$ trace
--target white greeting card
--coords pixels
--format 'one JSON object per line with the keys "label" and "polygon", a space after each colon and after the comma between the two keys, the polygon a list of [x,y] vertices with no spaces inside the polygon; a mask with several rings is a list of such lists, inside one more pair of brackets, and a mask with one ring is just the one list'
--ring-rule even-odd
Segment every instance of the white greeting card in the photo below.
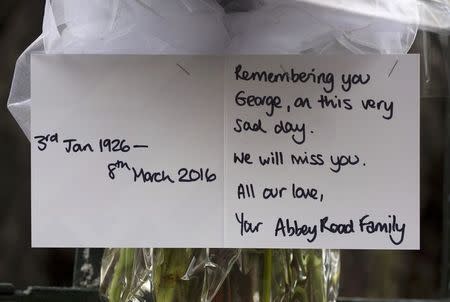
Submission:
{"label": "white greeting card", "polygon": [[156,56],[117,55],[34,55],[32,61],[32,244],[36,247],[209,247],[419,249],[419,86],[418,57],[414,55],[388,56]]}

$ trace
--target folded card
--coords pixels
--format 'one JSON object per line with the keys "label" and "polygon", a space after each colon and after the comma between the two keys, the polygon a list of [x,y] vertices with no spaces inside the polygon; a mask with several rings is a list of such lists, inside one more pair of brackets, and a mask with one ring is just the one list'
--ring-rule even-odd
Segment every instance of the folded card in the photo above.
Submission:
{"label": "folded card", "polygon": [[117,55],[33,55],[32,60],[32,245],[36,247],[207,247],[405,249],[419,249],[419,88],[418,55],[384,56],[161,56]]}

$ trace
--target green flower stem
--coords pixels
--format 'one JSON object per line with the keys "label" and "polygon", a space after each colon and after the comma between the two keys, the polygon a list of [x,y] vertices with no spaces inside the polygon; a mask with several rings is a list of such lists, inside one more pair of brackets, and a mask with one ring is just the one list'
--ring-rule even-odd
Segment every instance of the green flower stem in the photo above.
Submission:
{"label": "green flower stem", "polygon": [[[127,296],[130,289],[131,283],[131,279],[133,271],[134,249],[119,249],[119,257],[118,261],[115,266],[113,275],[108,291],[109,302],[121,302],[121,298]],[[122,279],[125,272],[125,274],[127,283],[124,291],[122,293],[123,285]]]}
{"label": "green flower stem", "polygon": [[272,273],[273,257],[273,253],[272,249],[266,249],[264,252],[264,259],[263,280],[263,295],[262,302],[270,302],[271,300]]}
{"label": "green flower stem", "polygon": [[195,287],[192,280],[188,281],[182,279],[185,274],[193,255],[193,249],[158,249],[159,261],[156,267],[154,275],[155,293],[156,301],[170,302],[181,301],[195,301],[199,298],[194,297],[196,294]]}

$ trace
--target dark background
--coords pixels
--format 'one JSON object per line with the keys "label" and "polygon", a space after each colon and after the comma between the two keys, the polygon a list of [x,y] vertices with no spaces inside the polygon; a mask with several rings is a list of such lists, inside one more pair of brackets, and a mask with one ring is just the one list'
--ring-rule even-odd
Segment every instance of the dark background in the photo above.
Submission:
{"label": "dark background", "polygon": [[23,50],[35,39],[40,35],[45,0],[0,0],[0,282],[13,282],[18,288],[23,288],[29,285],[44,285],[48,284],[60,286],[71,284],[73,259],[73,251],[56,249],[31,249],[31,225],[30,182],[30,153],[28,141],[8,111],[6,105],[16,60]]}
{"label": "dark background", "polygon": [[[447,70],[443,55],[447,50],[436,35],[424,35],[420,32],[412,51],[422,53],[425,48],[429,50],[426,56],[422,56],[422,71],[425,63],[430,73],[422,75],[421,126],[421,251],[342,251],[341,295],[354,296],[388,298],[400,297],[405,298],[436,298],[441,293],[443,236],[442,228],[444,177],[444,149],[448,148],[445,129],[447,106]],[[74,251],[69,249],[31,249],[30,244],[30,153],[28,141],[8,111],[6,105],[16,59],[25,48],[40,35],[44,4],[44,0],[0,0],[0,174],[0,282],[10,282],[15,284],[17,288],[25,288],[30,285],[70,286],[72,281]]]}

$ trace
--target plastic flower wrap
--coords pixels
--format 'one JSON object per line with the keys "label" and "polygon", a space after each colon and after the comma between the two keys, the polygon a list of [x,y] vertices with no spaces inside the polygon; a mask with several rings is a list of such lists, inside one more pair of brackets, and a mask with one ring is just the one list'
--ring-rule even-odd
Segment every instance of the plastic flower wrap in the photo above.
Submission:
{"label": "plastic flower wrap", "polygon": [[[389,1],[356,1],[364,4],[363,12],[370,12],[376,15],[386,15],[384,19],[364,14],[356,14],[349,11],[326,8],[308,1],[288,0],[265,0],[264,2],[254,3],[254,8],[247,12],[226,14],[225,19],[232,38],[228,49],[229,53],[260,54],[295,54],[307,51],[319,54],[335,53],[339,52],[366,53],[404,53],[408,51],[414,40],[417,30],[418,9],[415,0]],[[398,18],[416,22],[408,23],[398,22]],[[392,13],[392,20],[388,15]]]}
{"label": "plastic flower wrap", "polygon": [[223,8],[213,0],[83,0],[53,0],[46,3],[43,33],[43,38],[46,52],[51,53],[121,53],[184,54],[221,53],[226,46],[228,39],[228,34],[222,21],[223,17]]}
{"label": "plastic flower wrap", "polygon": [[112,302],[127,301],[162,301],[166,302],[185,301],[205,301],[238,302],[259,301],[263,302],[278,301],[320,302],[335,301],[337,297],[339,274],[339,252],[331,250],[303,250],[281,249],[274,250],[204,249],[107,249],[104,256],[101,275],[102,294]]}
{"label": "plastic flower wrap", "polygon": [[102,294],[112,302],[121,301],[211,301],[224,281],[240,254],[240,250],[234,249],[107,249],[103,257],[101,274]]}
{"label": "plastic flower wrap", "polygon": [[[79,0],[47,0],[43,24],[43,33],[18,59],[8,103],[9,109],[25,133],[29,138],[31,101],[30,92],[30,54],[34,52],[57,53],[158,54],[261,54],[276,54],[309,53],[322,54],[342,52],[361,53],[407,53],[414,39],[418,25],[449,27],[448,17],[450,5],[442,0],[427,3],[416,0],[393,1],[389,0],[352,0],[348,2],[324,0],[316,1],[283,0]],[[333,2],[350,9],[346,10],[333,8]]]}

